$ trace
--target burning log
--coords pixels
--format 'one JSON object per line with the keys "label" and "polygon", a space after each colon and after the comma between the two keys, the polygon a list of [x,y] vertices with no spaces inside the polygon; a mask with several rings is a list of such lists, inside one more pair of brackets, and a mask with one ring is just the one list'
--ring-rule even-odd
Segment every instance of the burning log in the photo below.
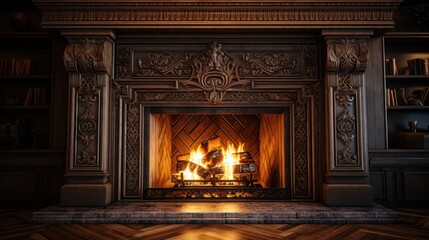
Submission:
{"label": "burning log", "polygon": [[222,148],[221,139],[217,136],[214,137],[201,143],[202,148],[204,149],[206,153],[215,150],[220,149]]}
{"label": "burning log", "polygon": [[181,161],[177,161],[176,170],[178,172],[184,171],[187,169],[191,170],[190,171],[195,173],[203,179],[207,180],[211,179],[212,173],[208,170],[202,166],[193,162],[185,160],[179,160]]}
{"label": "burning log", "polygon": [[202,161],[209,169],[214,167],[222,163],[224,157],[221,149],[215,149],[217,150],[213,150],[208,153],[203,157]]}
{"label": "burning log", "polygon": [[[257,167],[255,163],[253,162],[254,163],[249,163],[237,164],[233,165],[233,173],[236,174],[253,173],[257,172]],[[221,174],[225,173],[225,167],[227,166],[221,165],[214,167],[209,169],[210,172],[214,174]]]}

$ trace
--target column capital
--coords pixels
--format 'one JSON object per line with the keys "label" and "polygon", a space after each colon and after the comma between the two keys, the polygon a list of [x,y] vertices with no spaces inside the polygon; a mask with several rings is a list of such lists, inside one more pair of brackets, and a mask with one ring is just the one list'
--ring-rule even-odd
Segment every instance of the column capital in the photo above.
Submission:
{"label": "column capital", "polygon": [[64,63],[67,71],[70,73],[89,74],[104,73],[110,76],[112,71],[112,66],[113,42],[116,36],[110,31],[62,31],[62,35],[68,39],[69,43],[64,52]]}
{"label": "column capital", "polygon": [[365,72],[367,63],[368,55],[367,42],[367,38],[350,36],[352,37],[335,36],[337,37],[328,36],[330,37],[325,37],[327,53],[326,54],[327,57],[326,62],[326,72],[331,73],[343,74],[346,73],[358,73]]}

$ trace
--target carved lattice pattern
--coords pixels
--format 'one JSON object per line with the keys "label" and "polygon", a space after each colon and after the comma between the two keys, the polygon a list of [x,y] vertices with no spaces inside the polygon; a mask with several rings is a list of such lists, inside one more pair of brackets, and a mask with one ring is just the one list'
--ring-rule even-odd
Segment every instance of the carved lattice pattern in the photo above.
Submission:
{"label": "carved lattice pattern", "polygon": [[226,147],[228,143],[232,143],[237,147],[239,143],[245,142],[245,151],[249,152],[257,164],[259,164],[259,130],[260,120],[258,114],[195,114],[182,114],[180,115],[172,115],[172,162],[176,162],[176,157],[180,155],[189,153],[191,149],[195,149],[204,141],[216,136],[220,137],[223,146]]}

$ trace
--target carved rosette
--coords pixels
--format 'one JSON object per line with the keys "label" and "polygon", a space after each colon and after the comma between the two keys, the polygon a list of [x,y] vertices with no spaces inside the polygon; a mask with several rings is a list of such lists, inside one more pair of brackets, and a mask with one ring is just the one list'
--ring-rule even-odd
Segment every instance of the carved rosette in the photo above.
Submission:
{"label": "carved rosette", "polygon": [[241,85],[242,87],[250,83],[246,80],[241,80],[238,71],[239,66],[235,64],[235,59],[221,49],[221,45],[215,42],[209,46],[209,49],[194,60],[192,67],[192,73],[190,79],[180,82],[185,86],[193,86],[203,90],[208,101],[213,104],[220,103],[223,99],[227,90],[235,86]]}
{"label": "carved rosette", "polygon": [[105,73],[110,74],[111,70],[112,54],[111,52],[112,44],[109,40],[100,40],[90,39],[84,38],[71,43],[66,47],[64,54],[64,60],[65,66],[68,72],[75,72],[83,74],[90,73]]}
{"label": "carved rosette", "polygon": [[78,103],[77,130],[77,157],[74,164],[76,166],[98,166],[98,128],[98,103],[99,99],[95,86],[95,76],[91,74],[83,75],[82,74],[80,91],[77,93]]}

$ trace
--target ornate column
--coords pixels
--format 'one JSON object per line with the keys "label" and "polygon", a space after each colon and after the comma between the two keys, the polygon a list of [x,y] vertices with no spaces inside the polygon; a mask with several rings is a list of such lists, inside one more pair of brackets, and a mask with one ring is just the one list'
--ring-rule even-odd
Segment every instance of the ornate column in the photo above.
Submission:
{"label": "ornate column", "polygon": [[107,31],[92,32],[78,31],[80,32],[66,31],[61,33],[68,39],[69,43],[64,53],[64,62],[69,75],[69,110],[68,139],[69,137],[66,176],[66,183],[61,190],[61,204],[65,206],[104,206],[112,202],[112,184],[108,181],[109,173],[109,114],[110,110],[109,99],[111,88],[111,79],[113,56],[113,47],[114,33]]}
{"label": "ornate column", "polygon": [[369,206],[373,204],[372,188],[368,183],[368,166],[366,140],[366,118],[365,95],[365,72],[368,54],[366,44],[368,36],[373,35],[371,31],[350,32],[322,31],[326,44],[326,73],[325,77],[326,117],[327,128],[326,139],[326,167],[325,182],[322,187],[322,199],[325,204],[331,206]]}

